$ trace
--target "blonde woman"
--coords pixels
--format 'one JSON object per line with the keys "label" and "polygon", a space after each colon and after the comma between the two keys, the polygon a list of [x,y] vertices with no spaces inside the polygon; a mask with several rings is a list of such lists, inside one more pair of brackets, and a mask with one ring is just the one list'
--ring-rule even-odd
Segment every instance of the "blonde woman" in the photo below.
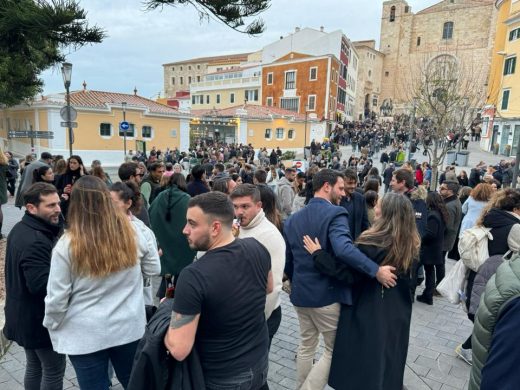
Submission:
{"label": "blonde woman", "polygon": [[4,239],[4,235],[1,233],[3,222],[3,216],[2,205],[6,204],[8,199],[7,194],[7,180],[6,176],[8,169],[8,160],[4,153],[0,147],[0,239]]}
{"label": "blonde woman", "polygon": [[100,178],[87,175],[76,180],[69,199],[68,227],[56,245],[53,252],[45,301],[45,315],[43,324],[49,331],[54,350],[59,353],[67,354],[76,372],[81,390],[108,389],[108,361],[112,363],[117,377],[125,389],[128,384],[137,343],[144,333],[146,320],[143,293],[143,275],[149,277],[160,272],[157,262],[144,259],[140,263],[138,257],[138,240],[131,222],[126,214],[114,205],[107,187]]}

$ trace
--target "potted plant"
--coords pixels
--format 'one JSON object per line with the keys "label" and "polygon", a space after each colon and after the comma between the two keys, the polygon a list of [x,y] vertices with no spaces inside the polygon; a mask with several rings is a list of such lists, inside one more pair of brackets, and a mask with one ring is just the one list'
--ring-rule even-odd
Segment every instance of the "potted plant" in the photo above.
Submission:
{"label": "potted plant", "polygon": [[505,146],[504,150],[504,154],[507,158],[508,157],[511,155],[511,148],[512,150],[511,144],[510,146],[509,144]]}
{"label": "potted plant", "polygon": [[499,144],[497,143],[496,142],[493,146],[493,153],[494,155],[498,155],[499,149]]}

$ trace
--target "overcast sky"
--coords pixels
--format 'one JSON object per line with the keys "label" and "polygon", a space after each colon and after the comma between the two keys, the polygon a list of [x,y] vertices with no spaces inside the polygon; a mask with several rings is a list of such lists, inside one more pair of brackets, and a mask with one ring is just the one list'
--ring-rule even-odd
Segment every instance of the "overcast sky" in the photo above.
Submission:
{"label": "overcast sky", "polygon": [[[203,56],[255,51],[289,33],[296,27],[310,27],[318,29],[321,25],[329,32],[340,29],[352,40],[379,39],[382,4],[382,0],[272,0],[270,8],[261,15],[267,29],[261,36],[251,37],[234,31],[216,20],[202,21],[192,6],[166,7],[162,10],[145,11],[142,0],[82,0],[81,5],[88,13],[89,22],[105,29],[108,36],[102,43],[81,48],[76,52],[67,50],[67,60],[73,64],[71,91],[81,89],[84,79],[88,89],[130,93],[137,87],[139,95],[154,99],[163,88],[163,63]],[[42,75],[45,94],[62,92],[64,88],[59,68],[47,70]],[[438,2],[440,0],[408,0],[414,13]]]}

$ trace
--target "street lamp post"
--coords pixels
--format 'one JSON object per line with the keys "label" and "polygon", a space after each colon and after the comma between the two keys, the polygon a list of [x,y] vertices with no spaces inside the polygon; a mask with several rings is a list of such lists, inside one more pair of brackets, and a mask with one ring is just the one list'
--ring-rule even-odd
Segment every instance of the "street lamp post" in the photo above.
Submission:
{"label": "street lamp post", "polygon": [[469,98],[465,97],[464,99],[463,97],[463,113],[460,128],[458,143],[458,151],[459,153],[461,149],[461,145],[463,141],[463,137],[464,137],[466,133],[465,118],[466,114],[469,104]]}
{"label": "street lamp post", "polygon": [[70,93],[71,78],[72,68],[72,63],[63,63],[61,69],[63,79],[66,92],[66,99],[67,111],[66,120],[68,124],[69,149],[70,157],[73,153],[73,133],[71,121],[71,116]]}
{"label": "street lamp post", "polygon": [[[125,129],[123,129],[124,147],[124,160],[122,161],[126,161],[127,149],[127,142],[126,138],[127,134],[127,130]],[[126,107],[127,103],[126,102],[122,102],[121,105],[122,105],[123,117],[123,122],[126,122]]]}

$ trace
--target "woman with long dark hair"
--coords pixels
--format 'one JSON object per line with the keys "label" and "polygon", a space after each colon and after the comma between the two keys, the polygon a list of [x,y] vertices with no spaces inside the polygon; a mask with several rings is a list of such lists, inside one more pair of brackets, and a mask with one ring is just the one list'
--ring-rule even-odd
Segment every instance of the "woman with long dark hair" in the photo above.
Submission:
{"label": "woman with long dark hair", "polygon": [[444,259],[442,255],[443,240],[447,222],[449,219],[449,214],[444,202],[439,193],[435,192],[429,192],[426,199],[426,203],[428,208],[427,227],[425,236],[422,239],[421,253],[420,258],[425,271],[425,288],[422,294],[416,297],[418,301],[429,305],[433,305],[433,296],[435,289],[437,277],[436,278],[437,266],[444,265]]}
{"label": "woman with long dark hair", "polygon": [[5,236],[1,233],[3,222],[3,216],[2,205],[6,204],[8,199],[7,190],[7,178],[8,166],[9,162],[2,149],[0,147],[0,240]]}
{"label": "woman with long dark hair", "polygon": [[80,388],[84,390],[108,389],[108,365],[110,361],[122,386],[127,386],[137,345],[144,333],[146,323],[142,275],[152,276],[160,272],[156,261],[140,262],[138,256],[138,238],[130,220],[113,202],[108,189],[100,178],[85,175],[75,182],[70,198],[68,220],[68,227],[54,248],[52,257],[45,301],[45,316],[42,324],[48,329],[54,350],[59,353],[67,354],[75,370]]}
{"label": "woman with long dark hair", "polygon": [[[388,265],[393,266],[398,277],[396,287],[386,289],[376,280],[358,274],[358,282],[352,286],[352,306],[342,305],[336,335],[328,384],[338,390],[402,390],[408,346],[412,306],[412,297],[410,287],[413,262],[418,258],[420,247],[420,237],[415,224],[415,215],[411,202],[403,195],[395,193],[388,193],[376,204],[374,225],[359,236],[357,243],[359,249],[380,265]],[[320,245],[305,235],[303,244],[310,253],[320,249]]]}
{"label": "woman with long dark hair", "polygon": [[55,177],[55,185],[57,189],[61,199],[62,214],[66,219],[68,212],[69,200],[72,188],[76,181],[82,177],[87,174],[87,173],[82,160],[80,156],[76,155],[72,155],[67,161],[67,168],[64,174]]}

